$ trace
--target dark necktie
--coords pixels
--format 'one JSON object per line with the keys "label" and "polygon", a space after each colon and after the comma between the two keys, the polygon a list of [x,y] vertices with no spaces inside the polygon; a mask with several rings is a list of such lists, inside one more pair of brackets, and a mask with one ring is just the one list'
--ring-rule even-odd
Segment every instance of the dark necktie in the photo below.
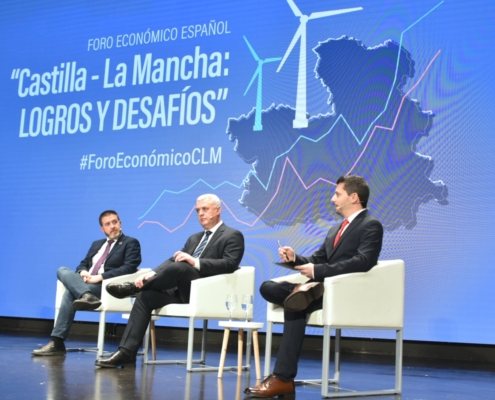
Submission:
{"label": "dark necktie", "polygon": [[348,219],[344,219],[344,220],[334,240],[334,242],[333,247],[335,248],[337,244],[340,239],[341,236],[344,229],[349,223]]}
{"label": "dark necktie", "polygon": [[114,241],[113,238],[112,240],[108,240],[106,249],[100,259],[98,260],[93,269],[91,275],[98,275],[98,272],[100,268],[105,261],[110,251],[111,246]]}
{"label": "dark necktie", "polygon": [[208,241],[208,239],[212,232],[210,231],[206,231],[204,237],[199,246],[196,250],[192,256],[194,258],[198,258],[201,254],[205,247]]}

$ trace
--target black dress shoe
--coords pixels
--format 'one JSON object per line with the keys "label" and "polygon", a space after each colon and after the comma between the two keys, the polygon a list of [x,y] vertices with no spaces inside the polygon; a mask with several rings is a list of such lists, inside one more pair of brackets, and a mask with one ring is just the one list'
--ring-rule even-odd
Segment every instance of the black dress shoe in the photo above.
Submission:
{"label": "black dress shoe", "polygon": [[133,282],[125,282],[121,284],[114,283],[108,284],[106,287],[107,292],[114,297],[121,299],[132,296],[137,295],[140,291],[140,289],[136,287]]}
{"label": "black dress shoe", "polygon": [[101,306],[101,301],[95,296],[89,292],[87,292],[82,295],[80,299],[75,300],[73,303],[73,308],[76,310],[94,310]]}
{"label": "black dress shoe", "polygon": [[56,345],[54,341],[50,341],[47,345],[44,346],[39,349],[33,350],[31,353],[36,356],[61,356],[66,354],[66,350],[65,346],[62,342],[61,345]]}
{"label": "black dress shoe", "polygon": [[100,359],[95,361],[95,365],[101,367],[108,368],[112,368],[123,367],[126,365],[134,365],[135,367],[136,361],[136,355],[132,355],[124,349],[120,349],[115,352],[107,359]]}
{"label": "black dress shoe", "polygon": [[319,298],[323,295],[324,289],[323,283],[319,282],[307,282],[309,283],[300,284],[295,287],[290,295],[285,299],[284,304],[284,308],[289,311],[296,312],[304,310],[315,300]]}

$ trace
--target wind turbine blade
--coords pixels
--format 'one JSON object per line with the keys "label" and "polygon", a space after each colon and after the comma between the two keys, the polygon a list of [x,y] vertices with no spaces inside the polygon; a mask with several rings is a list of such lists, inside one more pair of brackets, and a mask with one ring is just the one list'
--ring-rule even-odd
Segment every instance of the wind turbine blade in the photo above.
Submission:
{"label": "wind turbine blade", "polygon": [[309,19],[314,19],[331,16],[347,13],[363,10],[363,8],[361,7],[356,7],[358,8],[353,8],[337,10],[328,11],[320,12],[316,12],[312,13],[309,17]]}
{"label": "wind turbine blade", "polygon": [[264,63],[273,62],[278,61],[282,59],[283,58],[280,57],[276,58],[268,58],[264,60]]}
{"label": "wind turbine blade", "polygon": [[301,23],[292,40],[285,54],[284,55],[282,60],[278,67],[276,72],[279,72],[284,64],[287,58],[291,52],[295,45],[297,41],[300,37],[303,31],[304,27],[303,28],[303,23]]}
{"label": "wind turbine blade", "polygon": [[258,61],[260,60],[258,56],[254,50],[245,36],[243,36],[244,39],[253,56],[256,61]]}
{"label": "wind turbine blade", "polygon": [[249,90],[254,81],[259,74],[261,67],[262,66],[258,66],[258,67],[253,75],[249,84],[248,85],[247,89],[245,90],[244,95],[246,95],[246,94]]}
{"label": "wind turbine blade", "polygon": [[290,7],[295,15],[295,16],[300,17],[303,15],[302,13],[294,2],[293,0],[287,0],[288,3]]}

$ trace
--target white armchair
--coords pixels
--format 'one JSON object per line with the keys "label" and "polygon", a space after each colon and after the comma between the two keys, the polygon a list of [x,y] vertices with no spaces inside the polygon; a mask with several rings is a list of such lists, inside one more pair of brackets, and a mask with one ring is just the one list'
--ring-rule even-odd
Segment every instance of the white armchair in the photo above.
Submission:
{"label": "white armchair", "polygon": [[[130,312],[132,308],[132,304],[128,298],[122,299],[118,299],[110,295],[105,289],[106,286],[111,283],[123,283],[129,281],[133,281],[142,275],[150,271],[149,267],[144,269],[139,269],[136,273],[124,275],[104,280],[102,283],[101,302],[102,302],[101,306],[92,312],[100,312],[97,348],[87,349],[82,348],[66,349],[69,351],[95,351],[97,354],[97,359],[103,355],[105,326],[106,320],[106,314],[109,312],[123,313],[121,312]],[[61,281],[57,280],[57,284],[55,304],[55,318],[54,322],[56,322],[64,293],[67,290]]]}
{"label": "white armchair", "polygon": [[[254,295],[255,273],[254,267],[242,267],[233,273],[229,274],[223,274],[194,280],[191,284],[190,302],[186,304],[171,304],[155,311],[144,341],[145,345],[143,361],[146,364],[171,364],[186,363],[186,371],[216,371],[219,367],[206,367],[192,368],[193,363],[205,364],[207,324],[209,319],[217,320],[229,318],[229,313],[226,307],[226,300],[227,294],[236,293],[239,298],[244,294]],[[149,360],[148,352],[149,334],[154,328],[154,321],[157,317],[180,317],[189,319],[187,355],[187,360]],[[193,361],[194,324],[195,320],[203,320],[203,327],[201,359]],[[245,312],[238,306],[233,313],[233,318],[245,318]],[[224,368],[227,369],[237,369],[237,366]]]}
{"label": "white armchair", "polygon": [[[325,279],[324,283],[325,287],[322,310],[316,311],[309,315],[308,325],[324,327],[322,365],[322,380],[305,380],[301,383],[321,383],[321,393],[323,397],[344,397],[370,395],[399,394],[402,389],[402,353],[404,314],[404,286],[405,266],[402,260],[381,261],[367,273],[356,273],[341,275]],[[395,385],[394,389],[376,390],[363,392],[351,391],[335,391],[329,394],[329,382],[338,385],[340,377],[340,344],[341,330],[346,328],[353,329],[375,329],[396,331],[395,380]],[[284,323],[284,313],[282,307],[268,303],[267,310],[267,325],[264,375],[267,376],[270,372],[273,323]],[[328,379],[329,375],[331,328],[336,329],[334,373],[333,379]],[[298,273],[284,277],[276,278],[275,281],[290,281],[296,283],[304,282],[308,279]]]}

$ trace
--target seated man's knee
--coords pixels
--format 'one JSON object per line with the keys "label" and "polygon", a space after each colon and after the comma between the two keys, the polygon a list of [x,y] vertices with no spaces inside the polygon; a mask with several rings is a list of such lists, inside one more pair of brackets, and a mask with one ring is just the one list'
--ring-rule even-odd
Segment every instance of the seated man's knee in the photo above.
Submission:
{"label": "seated man's knee", "polygon": [[265,281],[260,287],[260,292],[263,298],[269,302],[279,305],[282,305],[287,296],[291,293],[293,289],[296,285],[288,282],[283,281],[279,282],[269,281]]}
{"label": "seated man's knee", "polygon": [[65,267],[60,267],[57,271],[57,276],[59,279],[60,280],[62,276],[67,274],[70,273],[74,273],[74,271],[69,268]]}
{"label": "seated man's knee", "polygon": [[274,293],[278,292],[277,291],[277,287],[278,283],[271,281],[266,281],[261,284],[260,289],[259,288],[260,293],[264,299],[272,303],[271,299],[273,299]]}
{"label": "seated man's knee", "polygon": [[175,273],[180,271],[185,263],[177,262],[171,262],[163,269],[159,272],[164,273],[168,273],[172,272]]}

